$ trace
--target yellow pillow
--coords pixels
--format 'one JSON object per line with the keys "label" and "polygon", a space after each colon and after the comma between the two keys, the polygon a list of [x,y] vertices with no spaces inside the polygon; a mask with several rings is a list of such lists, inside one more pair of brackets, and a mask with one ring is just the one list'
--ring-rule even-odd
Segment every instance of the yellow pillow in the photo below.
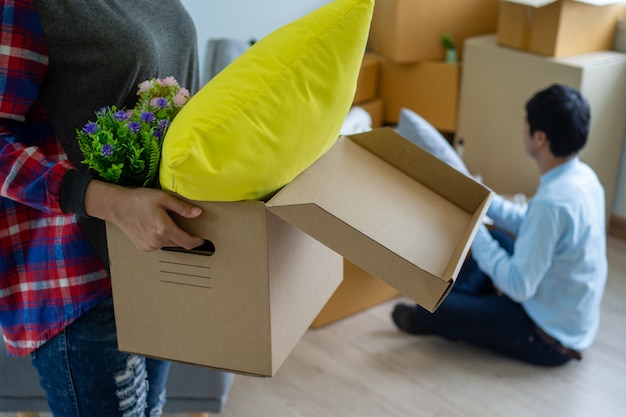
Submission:
{"label": "yellow pillow", "polygon": [[164,139],[160,173],[160,186],[190,199],[210,201],[231,201],[263,199],[288,183],[330,148],[338,138],[342,123],[350,108],[355,92],[357,78],[365,50],[373,8],[374,0],[335,0],[269,34],[247,50],[196,93],[175,118]]}

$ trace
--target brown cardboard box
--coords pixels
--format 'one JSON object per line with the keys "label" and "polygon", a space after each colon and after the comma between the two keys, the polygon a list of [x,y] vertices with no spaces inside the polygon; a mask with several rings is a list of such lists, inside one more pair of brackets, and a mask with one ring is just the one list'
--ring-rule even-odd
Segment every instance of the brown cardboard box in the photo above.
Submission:
{"label": "brown cardboard box", "polygon": [[333,148],[273,197],[266,205],[272,212],[301,229],[370,274],[386,282],[400,292],[430,311],[434,311],[444,299],[451,287],[491,198],[491,190],[464,175],[389,128],[382,128],[361,134],[340,138]]}
{"label": "brown cardboard box", "polygon": [[252,201],[235,203],[219,202],[195,202],[204,209],[201,217],[194,220],[176,219],[185,230],[212,241],[216,252],[210,256],[199,254],[167,251],[141,252],[115,227],[107,224],[113,291],[119,347],[123,351],[260,376],[272,376],[296,344],[342,280],[342,257],[268,211],[263,202]]}
{"label": "brown cardboard box", "polygon": [[491,191],[450,167],[390,129],[380,129],[340,139],[328,152],[267,202],[198,202],[205,210],[199,219],[175,219],[183,228],[212,242],[216,250],[211,256],[168,251],[140,252],[112,225],[107,226],[119,346],[121,350],[235,372],[263,376],[273,376],[339,284],[342,272],[342,256],[433,312],[450,290],[491,198]]}
{"label": "brown cardboard box", "polygon": [[399,296],[399,292],[384,282],[369,274],[347,260],[344,260],[344,277],[342,282],[336,291],[312,323],[311,328],[318,328],[324,326],[362,311],[371,307]]}
{"label": "brown cardboard box", "polygon": [[366,102],[362,102],[356,105],[357,106],[362,108],[369,113],[372,123],[371,128],[379,128],[383,126],[384,102],[381,98],[377,98]]}
{"label": "brown cardboard box", "polygon": [[539,7],[533,5],[538,2],[530,0],[502,0],[500,7],[497,34],[497,39],[499,44],[525,50],[542,55],[558,57],[596,51],[612,49],[618,19],[623,9],[620,4],[610,4],[598,6],[584,0],[544,0]]}
{"label": "brown cardboard box", "polygon": [[371,51],[382,55],[396,63],[416,62],[426,60],[444,60],[446,51],[441,45],[441,36],[445,33],[450,33],[456,45],[458,58],[462,58],[464,39],[476,35],[496,32],[498,13],[498,0],[451,0],[443,1],[421,0],[376,0],[370,33],[369,44]]}
{"label": "brown cardboard box", "polygon": [[366,53],[363,60],[357,81],[355,96],[352,104],[357,104],[375,99],[378,95],[379,71],[379,57],[371,53]]}
{"label": "brown cardboard box", "polygon": [[412,64],[397,64],[387,60],[381,60],[380,97],[385,101],[384,122],[391,124],[397,124],[401,107],[410,109],[421,115],[437,129],[446,132],[452,132],[456,131],[460,81],[460,64],[450,64],[440,61],[428,61]]}

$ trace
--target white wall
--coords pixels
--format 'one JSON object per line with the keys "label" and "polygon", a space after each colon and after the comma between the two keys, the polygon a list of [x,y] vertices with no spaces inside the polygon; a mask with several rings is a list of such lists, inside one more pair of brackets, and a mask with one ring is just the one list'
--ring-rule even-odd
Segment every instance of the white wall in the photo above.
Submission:
{"label": "white wall", "polygon": [[195,21],[198,39],[200,58],[200,74],[204,74],[205,54],[206,45],[209,39],[218,38],[226,38],[246,42],[252,39],[258,40],[283,25],[304,15],[329,2],[331,0],[269,0],[265,1],[253,0],[181,0]]}
{"label": "white wall", "polygon": [[[196,24],[200,56],[201,74],[204,73],[205,52],[207,41],[213,38],[228,38],[246,42],[251,39],[259,39],[281,26],[329,2],[330,0],[228,0],[219,1],[213,0],[181,0],[192,16]],[[626,146],[624,146],[613,209],[613,214],[626,218]]]}

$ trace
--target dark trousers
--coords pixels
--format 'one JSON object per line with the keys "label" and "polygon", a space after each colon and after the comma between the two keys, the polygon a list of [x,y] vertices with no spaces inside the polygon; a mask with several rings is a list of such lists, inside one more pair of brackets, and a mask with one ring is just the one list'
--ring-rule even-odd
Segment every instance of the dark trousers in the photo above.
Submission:
{"label": "dark trousers", "polygon": [[[454,287],[446,299],[433,314],[417,305],[415,313],[420,322],[428,326],[433,333],[448,338],[487,348],[504,355],[529,363],[545,366],[557,366],[566,363],[570,358],[555,351],[554,347],[548,344],[538,337],[536,327],[521,305],[508,297],[497,292],[488,276],[481,271],[473,258],[469,255],[460,271]],[[493,230],[492,235],[508,253],[512,253],[514,241],[511,237],[501,231]]]}
{"label": "dark trousers", "polygon": [[45,391],[50,410],[55,417],[131,417],[160,416],[166,399],[166,383],[171,362],[120,352],[118,349],[112,298],[107,298],[31,354],[32,360],[39,373],[40,383]]}

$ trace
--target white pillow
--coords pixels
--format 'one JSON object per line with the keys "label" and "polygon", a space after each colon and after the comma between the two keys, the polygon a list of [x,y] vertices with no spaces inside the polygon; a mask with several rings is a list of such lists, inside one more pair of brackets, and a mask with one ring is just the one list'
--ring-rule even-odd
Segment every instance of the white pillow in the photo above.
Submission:
{"label": "white pillow", "polygon": [[340,133],[342,135],[352,135],[365,132],[372,130],[372,119],[370,114],[363,108],[358,106],[355,106],[350,109],[342,125]]}
{"label": "white pillow", "polygon": [[420,116],[411,110],[406,108],[401,108],[398,124],[396,129],[399,134],[405,137],[467,176],[471,176],[464,163],[454,149],[444,137],[433,126]]}

